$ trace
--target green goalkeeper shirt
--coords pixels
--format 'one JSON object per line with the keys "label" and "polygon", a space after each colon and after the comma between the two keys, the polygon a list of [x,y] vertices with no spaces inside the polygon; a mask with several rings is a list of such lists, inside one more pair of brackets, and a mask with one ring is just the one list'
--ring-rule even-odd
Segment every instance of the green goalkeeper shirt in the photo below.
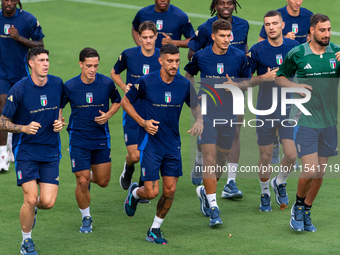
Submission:
{"label": "green goalkeeper shirt", "polygon": [[[312,114],[308,116],[305,115],[293,104],[290,113],[290,118],[296,120],[298,126],[304,126],[318,129],[337,125],[338,105],[338,89],[340,69],[340,63],[336,60],[335,53],[340,51],[340,46],[331,43],[327,46],[324,54],[320,55],[314,54],[310,48],[309,43],[307,42],[292,49],[286,56],[277,73],[277,77],[284,76],[289,79],[294,76],[294,82],[301,84],[306,84],[312,86],[311,99],[302,105]],[[293,93],[293,98],[297,98],[301,97],[299,94]]]}

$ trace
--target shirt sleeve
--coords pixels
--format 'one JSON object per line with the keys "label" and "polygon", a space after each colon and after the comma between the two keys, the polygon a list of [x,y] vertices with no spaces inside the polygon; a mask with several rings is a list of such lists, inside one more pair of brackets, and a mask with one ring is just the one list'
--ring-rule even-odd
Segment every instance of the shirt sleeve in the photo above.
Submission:
{"label": "shirt sleeve", "polygon": [[251,73],[254,74],[258,67],[257,56],[256,52],[253,47],[249,50],[249,53],[247,55],[247,59],[249,64],[250,70],[251,68]]}
{"label": "shirt sleeve", "polygon": [[138,11],[132,23],[133,27],[135,31],[138,31],[138,28],[141,23],[140,18],[141,14],[141,10],[139,11]]}
{"label": "shirt sleeve", "polygon": [[116,86],[115,85],[115,84],[112,80],[112,83],[110,85],[110,92],[109,96],[111,100],[112,105],[114,103],[119,103],[121,102],[121,98]]}
{"label": "shirt sleeve", "polygon": [[259,36],[265,39],[266,37],[267,39],[267,35],[264,28],[264,25],[263,25],[261,30]]}
{"label": "shirt sleeve", "polygon": [[42,33],[42,29],[37,19],[33,16],[30,23],[30,38],[34,41],[39,41],[45,37],[46,36]]}
{"label": "shirt sleeve", "polygon": [[62,95],[60,108],[65,108],[65,107],[70,100],[69,99],[69,93],[68,89],[64,83],[63,88],[63,93]]}
{"label": "shirt sleeve", "polygon": [[137,99],[142,98],[144,97],[146,88],[145,83],[143,79],[138,79],[135,84],[133,84],[128,92],[127,94],[126,92],[126,96],[129,100],[131,104],[135,104],[134,103]]}
{"label": "shirt sleeve", "polygon": [[127,69],[127,56],[125,51],[123,51],[121,55],[119,57],[115,65],[114,64],[114,69],[116,74],[120,74],[122,72],[126,69]]}
{"label": "shirt sleeve", "polygon": [[187,15],[185,14],[182,19],[181,26],[181,34],[183,34],[185,38],[189,38],[193,36],[195,32],[191,22]]}
{"label": "shirt sleeve", "polygon": [[198,57],[197,53],[195,53],[192,58],[190,62],[185,66],[184,70],[188,72],[191,76],[197,75],[197,74],[200,70],[198,62]]}
{"label": "shirt sleeve", "polygon": [[2,113],[2,115],[12,120],[16,112],[19,107],[21,99],[21,97],[18,89],[14,87],[12,87],[8,93],[7,95],[7,99],[3,110]]}
{"label": "shirt sleeve", "polygon": [[197,107],[199,101],[198,98],[196,91],[192,84],[190,82],[189,88],[189,92],[186,98],[185,102],[190,108],[194,108]]}
{"label": "shirt sleeve", "polygon": [[251,69],[248,63],[246,56],[244,56],[242,60],[241,70],[241,74],[240,77],[243,78],[251,78]]}
{"label": "shirt sleeve", "polygon": [[195,52],[199,51],[200,49],[204,48],[205,42],[205,31],[204,27],[200,26],[196,32],[194,34],[190,40],[187,46],[192,50]]}

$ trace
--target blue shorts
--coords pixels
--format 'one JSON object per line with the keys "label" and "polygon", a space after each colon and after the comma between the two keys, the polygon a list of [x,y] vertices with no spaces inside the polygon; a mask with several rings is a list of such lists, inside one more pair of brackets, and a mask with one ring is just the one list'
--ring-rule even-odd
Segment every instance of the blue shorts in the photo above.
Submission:
{"label": "blue shorts", "polygon": [[123,113],[123,123],[124,139],[126,146],[137,144],[138,144],[139,132],[140,128],[139,124],[135,121],[129,116],[127,114],[124,110]]}
{"label": "blue shorts", "polygon": [[180,151],[174,154],[165,154],[146,151],[141,150],[140,153],[141,177],[141,181],[154,181],[160,179],[159,174],[159,170],[161,173],[161,177],[165,176],[178,177],[183,175],[182,168],[182,162],[181,155]]}
{"label": "blue shorts", "polygon": [[8,94],[9,91],[14,84],[15,83],[11,83],[5,80],[0,78],[0,94]]}
{"label": "blue shorts", "polygon": [[[217,125],[213,128],[213,121],[204,121],[204,128],[202,133],[197,139],[197,144],[215,144],[221,148],[226,150],[230,150],[231,149],[234,138],[236,128],[236,124],[230,125],[231,124],[223,125]],[[236,122],[236,118],[232,121]]]}
{"label": "blue shorts", "polygon": [[73,173],[78,171],[89,170],[91,169],[91,165],[100,164],[104,163],[111,162],[111,159],[110,148],[106,147],[105,149],[96,149],[92,150],[74,146],[70,146],[70,150],[69,148],[71,162],[72,170]]}
{"label": "blue shorts", "polygon": [[[266,121],[266,119],[274,119],[276,118],[271,118],[267,116],[260,116],[263,118],[257,117],[257,120],[262,120],[264,124],[262,127],[256,127],[257,139],[257,144],[260,146],[264,146],[269,145],[274,143],[276,135],[276,128],[278,128],[278,132],[280,140],[285,139],[294,140],[293,136],[294,130],[294,126],[288,123],[288,121],[283,122],[284,126],[282,125],[281,124],[282,119],[279,121]],[[259,125],[262,124],[258,121],[255,125]],[[291,127],[286,127],[289,126]]]}
{"label": "blue shorts", "polygon": [[337,126],[328,127],[323,129],[317,129],[301,126],[295,126],[294,131],[294,141],[297,149],[298,157],[300,157],[318,152],[318,157],[329,157],[338,155],[338,147]]}
{"label": "blue shorts", "polygon": [[34,180],[37,180],[37,182],[53,184],[59,185],[59,164],[60,160],[59,159],[47,162],[22,160],[15,161],[15,165],[17,180],[17,185],[19,186],[24,183]]}

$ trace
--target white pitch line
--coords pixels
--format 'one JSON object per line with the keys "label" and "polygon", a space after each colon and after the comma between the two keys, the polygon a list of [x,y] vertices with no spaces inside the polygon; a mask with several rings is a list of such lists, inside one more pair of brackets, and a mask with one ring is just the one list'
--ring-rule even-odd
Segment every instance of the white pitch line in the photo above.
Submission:
{"label": "white pitch line", "polygon": [[40,2],[44,2],[53,1],[55,0],[21,0],[21,3],[29,3]]}
{"label": "white pitch line", "polygon": [[[65,0],[67,1],[83,3],[99,5],[106,6],[114,7],[118,8],[135,10],[139,10],[144,7],[140,6],[132,5],[116,3],[106,2],[102,1],[88,0]],[[187,13],[188,16],[197,18],[208,19],[212,17],[209,15],[191,13]],[[263,25],[263,22],[248,20],[249,24],[261,26]],[[22,0],[22,2],[27,2],[25,3],[34,2],[52,1],[54,0],[52,0]],[[340,36],[340,32],[338,32],[332,31],[332,35],[339,36]]]}

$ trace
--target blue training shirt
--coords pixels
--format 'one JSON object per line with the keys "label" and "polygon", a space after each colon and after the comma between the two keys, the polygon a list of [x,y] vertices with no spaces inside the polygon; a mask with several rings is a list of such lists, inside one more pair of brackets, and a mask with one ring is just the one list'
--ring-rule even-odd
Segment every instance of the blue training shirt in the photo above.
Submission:
{"label": "blue training shirt", "polygon": [[143,119],[148,120],[152,119],[160,122],[158,132],[154,135],[150,135],[140,126],[138,149],[142,151],[147,150],[152,152],[165,153],[176,153],[180,151],[181,144],[179,130],[179,121],[180,115],[184,101],[190,108],[195,108],[198,104],[198,99],[195,91],[189,80],[178,74],[175,76],[173,81],[169,84],[165,83],[160,76],[160,71],[156,71],[144,76],[137,80],[126,95],[126,96],[132,104],[139,98],[141,107],[140,110],[140,115]]}
{"label": "blue training shirt", "polygon": [[[310,27],[310,19],[313,14],[313,12],[301,7],[300,9],[301,11],[299,16],[295,17],[292,16],[288,14],[287,8],[286,6],[276,10],[282,14],[283,21],[285,22],[285,26],[283,30],[283,33],[284,37],[288,32],[295,32],[296,36],[295,40],[299,42],[301,44],[306,42],[307,38],[307,34]],[[263,26],[259,35],[263,38],[267,38],[267,35]]]}
{"label": "blue training shirt", "polygon": [[207,90],[212,96],[208,95],[207,100],[208,113],[204,117],[204,119],[208,117],[214,119],[222,118],[223,119],[236,118],[233,114],[233,98],[231,92],[228,92],[224,89],[214,89],[214,84],[221,84],[227,81],[226,75],[233,79],[244,78],[248,79],[252,76],[248,65],[245,53],[238,49],[232,46],[228,46],[228,51],[223,55],[218,55],[213,52],[212,45],[199,51],[194,54],[192,60],[188,63],[184,69],[191,75],[196,75],[200,70],[201,74],[201,89],[199,94],[206,93]]}
{"label": "blue training shirt", "polygon": [[169,36],[174,40],[181,40],[181,36],[184,35],[185,38],[190,38],[194,34],[194,30],[189,18],[186,13],[185,13],[177,7],[170,4],[169,9],[165,12],[156,12],[155,5],[151,5],[144,8],[138,11],[132,23],[134,29],[137,31],[140,24],[145,21],[152,21],[157,25],[158,36],[156,42],[156,47],[161,49],[162,45],[162,40],[164,37],[163,32]]}
{"label": "blue training shirt", "polygon": [[13,151],[15,156],[15,160],[23,160],[48,162],[61,158],[59,133],[53,131],[53,127],[54,121],[58,119],[60,106],[63,96],[63,81],[58,77],[52,75],[48,75],[48,82],[43,86],[38,86],[33,83],[30,76],[21,80],[12,87],[7,95],[7,99],[2,115],[12,120],[13,124],[23,125],[27,125],[34,121],[40,123],[41,127],[35,135],[29,135],[25,133],[13,133]]}
{"label": "blue training shirt", "polygon": [[[188,44],[189,48],[196,52],[204,48],[213,44],[214,42],[211,36],[212,32],[212,25],[218,18],[216,16],[209,19],[204,23],[199,26],[195,34],[190,40]],[[247,21],[243,19],[236,16],[232,16],[232,35],[230,44],[235,47],[239,49],[245,53],[246,51],[247,37],[249,29],[249,25]]]}
{"label": "blue training shirt", "polygon": [[39,41],[44,38],[44,34],[42,33],[42,29],[39,23],[35,17],[31,14],[21,9],[17,9],[17,13],[11,17],[7,17],[3,16],[2,10],[0,10],[0,78],[5,80],[11,83],[15,83],[27,76],[26,70],[25,68],[26,64],[24,59],[29,49],[23,44],[14,40],[9,34],[9,28],[13,25],[18,31],[20,35],[28,39],[32,39],[34,41]]}
{"label": "blue training shirt", "polygon": [[[275,47],[270,44],[267,39],[256,44],[251,48],[248,54],[248,61],[251,68],[251,72],[254,73],[257,71],[257,75],[262,75],[268,72],[268,67],[272,70],[280,67],[287,53],[293,48],[299,44],[296,40],[292,40],[287,38],[283,38],[283,43],[281,46]],[[276,109],[273,115],[277,116],[281,116],[281,88],[274,82],[264,82],[259,85],[259,90],[258,94],[257,107],[258,110],[266,110],[271,108],[272,104],[272,87],[278,88],[278,104]]]}
{"label": "blue training shirt", "polygon": [[[114,67],[115,73],[119,74],[125,70],[127,70],[126,77],[126,84],[130,83],[133,84],[135,83],[137,79],[143,76],[155,71],[160,70],[161,66],[158,59],[160,56],[160,52],[158,48],[155,48],[155,52],[153,56],[148,57],[143,55],[141,50],[141,46],[136,47],[124,50],[118,59]],[[137,128],[139,125],[123,110],[123,126],[133,128]],[[139,100],[137,100],[133,105],[136,111],[139,112]]]}
{"label": "blue training shirt", "polygon": [[81,81],[81,74],[65,82],[65,96],[61,108],[64,108],[68,101],[70,102],[71,110],[71,114],[69,120],[68,130],[70,139],[70,147],[75,146],[90,149],[102,149],[106,147],[110,147],[110,135],[108,121],[103,125],[99,125],[94,119],[100,115],[99,110],[103,112],[108,112],[110,108],[109,99],[111,99],[111,103],[120,103],[121,98],[115,85],[111,78],[98,73],[97,74],[94,82],[90,84],[86,84]]}

